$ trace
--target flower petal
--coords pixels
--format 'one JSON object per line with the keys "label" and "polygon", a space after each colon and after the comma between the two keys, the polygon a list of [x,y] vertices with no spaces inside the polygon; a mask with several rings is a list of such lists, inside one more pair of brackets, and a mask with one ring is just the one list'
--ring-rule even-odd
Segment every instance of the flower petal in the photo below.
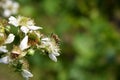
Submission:
{"label": "flower petal", "polygon": [[56,56],[59,56],[61,54],[57,53],[52,53]]}
{"label": "flower petal", "polygon": [[55,55],[53,54],[49,54],[49,58],[54,61],[57,62],[57,59]]}
{"label": "flower petal", "polygon": [[9,34],[7,40],[6,38],[5,44],[8,44],[13,42],[15,37],[15,35],[13,34]]}
{"label": "flower petal", "polygon": [[33,74],[31,73],[27,70],[23,69],[21,75],[22,73],[22,76],[28,80],[30,78],[28,77],[33,77]]}
{"label": "flower petal", "polygon": [[50,39],[51,38],[43,38],[40,40],[44,41],[48,41],[49,43]]}
{"label": "flower petal", "polygon": [[0,58],[0,63],[8,64],[9,62],[9,56],[4,56],[6,57]]}
{"label": "flower petal", "polygon": [[34,26],[29,26],[27,27],[31,30],[35,30],[42,29],[42,27]]}
{"label": "flower petal", "polygon": [[28,44],[28,36],[25,36],[21,42],[19,46],[22,51],[28,48],[29,47]]}
{"label": "flower petal", "polygon": [[15,3],[14,1],[13,6],[12,10],[11,10],[13,14],[16,14],[18,11],[19,5],[16,1]]}
{"label": "flower petal", "polygon": [[27,34],[29,31],[29,29],[25,26],[23,26],[20,28],[23,33]]}
{"label": "flower petal", "polygon": [[4,9],[3,16],[5,17],[9,17],[11,15],[11,11],[7,9],[5,11]]}
{"label": "flower petal", "polygon": [[0,52],[7,53],[8,51],[6,48],[6,46],[0,46]]}
{"label": "flower petal", "polygon": [[15,17],[11,16],[9,18],[9,22],[7,23],[14,25],[15,27],[19,26],[19,22],[18,21]]}

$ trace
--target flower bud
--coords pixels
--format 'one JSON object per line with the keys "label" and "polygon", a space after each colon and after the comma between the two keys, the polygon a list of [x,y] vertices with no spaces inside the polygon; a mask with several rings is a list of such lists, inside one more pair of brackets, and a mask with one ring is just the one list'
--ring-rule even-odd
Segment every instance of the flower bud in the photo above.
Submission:
{"label": "flower bud", "polygon": [[28,51],[28,55],[34,55],[35,51],[33,49],[29,49]]}

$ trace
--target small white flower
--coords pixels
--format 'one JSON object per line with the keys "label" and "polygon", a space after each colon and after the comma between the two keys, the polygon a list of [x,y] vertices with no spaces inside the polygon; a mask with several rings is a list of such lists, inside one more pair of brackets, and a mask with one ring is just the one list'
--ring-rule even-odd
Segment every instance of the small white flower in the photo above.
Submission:
{"label": "small white flower", "polygon": [[42,29],[42,27],[36,26],[34,24],[33,20],[29,19],[30,18],[20,16],[16,18],[12,16],[9,18],[9,22],[7,23],[14,25],[16,27],[20,26],[20,30],[24,33],[27,34],[29,32],[35,31],[41,29]]}
{"label": "small white flower", "polygon": [[3,13],[4,17],[8,17],[13,14],[16,14],[18,12],[19,4],[16,2],[11,1],[13,0],[5,0],[1,5],[1,6],[4,10]]}
{"label": "small white flower", "polygon": [[50,39],[51,38],[45,37],[47,38],[43,38],[41,39],[41,43],[40,48],[45,48],[48,52],[49,54],[48,55],[50,59],[56,62],[57,62],[57,60],[56,56],[57,56],[61,55],[57,52],[59,52],[59,49],[55,42]]}
{"label": "small white flower", "polygon": [[25,80],[27,80],[31,77],[33,77],[33,74],[27,70],[23,69],[21,74],[22,74],[23,77],[27,79]]}
{"label": "small white flower", "polygon": [[19,22],[15,17],[11,16],[9,18],[9,22],[7,23],[14,25],[16,27],[20,26],[19,25]]}
{"label": "small white flower", "polygon": [[0,52],[7,53],[8,51],[6,48],[6,46],[0,46]]}
{"label": "small white flower", "polygon": [[28,44],[28,36],[26,35],[21,42],[19,46],[22,51],[28,48],[29,47]]}
{"label": "small white flower", "polygon": [[15,35],[13,34],[9,34],[7,40],[6,38],[5,44],[8,44],[13,42],[15,37]]}
{"label": "small white flower", "polygon": [[0,58],[0,63],[8,64],[10,61],[10,60],[9,56],[4,56],[6,57]]}

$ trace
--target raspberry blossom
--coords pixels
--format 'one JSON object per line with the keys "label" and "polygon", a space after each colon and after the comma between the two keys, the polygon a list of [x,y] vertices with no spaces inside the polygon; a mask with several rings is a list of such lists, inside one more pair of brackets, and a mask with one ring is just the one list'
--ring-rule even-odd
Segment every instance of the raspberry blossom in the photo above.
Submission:
{"label": "raspberry blossom", "polygon": [[8,17],[12,15],[17,14],[19,6],[19,4],[18,3],[11,0],[3,0],[3,2],[1,2],[1,6],[0,7],[4,8],[3,9],[3,15],[4,17]]}
{"label": "raspberry blossom", "polygon": [[61,55],[60,54],[59,44],[58,46],[58,44],[59,40],[57,36],[53,35],[47,37],[40,32],[40,31],[42,28],[43,27],[36,26],[33,20],[27,17],[19,16],[18,17],[10,16],[6,25],[2,24],[2,22],[0,22],[1,23],[0,26],[0,63],[2,63],[14,66],[15,70],[21,72],[22,76],[27,80],[29,80],[30,77],[33,77],[33,74],[29,71],[28,67],[30,67],[25,65],[29,63],[27,63],[26,58],[27,55],[34,55],[36,51],[36,50],[40,50],[43,53],[49,56],[49,58],[55,62],[57,62],[57,56]]}

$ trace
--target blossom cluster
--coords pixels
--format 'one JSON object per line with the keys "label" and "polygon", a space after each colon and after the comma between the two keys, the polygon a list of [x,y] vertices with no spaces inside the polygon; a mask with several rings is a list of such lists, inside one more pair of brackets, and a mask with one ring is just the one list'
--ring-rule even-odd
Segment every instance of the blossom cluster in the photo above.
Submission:
{"label": "blossom cluster", "polygon": [[1,0],[0,3],[0,8],[1,12],[0,12],[2,16],[7,17],[11,17],[9,16],[13,15],[17,14],[19,7],[19,3],[12,0]]}
{"label": "blossom cluster", "polygon": [[60,52],[59,45],[59,39],[57,35],[53,34],[49,35],[51,36],[46,36],[41,33],[40,30],[43,29],[42,27],[38,26],[36,26],[34,22],[31,18],[20,16],[16,17],[12,16],[10,16],[8,20],[9,21],[4,20],[0,20],[0,63],[8,64],[14,66],[16,71],[20,71],[23,77],[27,80],[31,77],[33,77],[33,75],[30,71],[29,73],[28,64],[26,67],[26,60],[25,60],[27,55],[32,55],[34,54],[36,49],[40,50],[43,54],[44,53],[49,56],[50,59],[56,62],[57,62],[57,55],[58,57]]}

